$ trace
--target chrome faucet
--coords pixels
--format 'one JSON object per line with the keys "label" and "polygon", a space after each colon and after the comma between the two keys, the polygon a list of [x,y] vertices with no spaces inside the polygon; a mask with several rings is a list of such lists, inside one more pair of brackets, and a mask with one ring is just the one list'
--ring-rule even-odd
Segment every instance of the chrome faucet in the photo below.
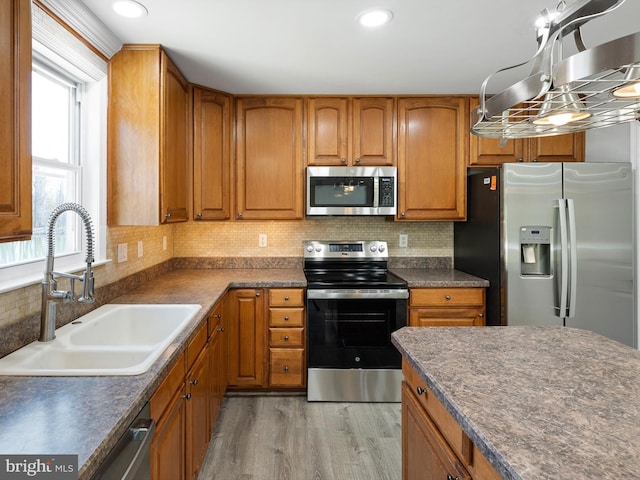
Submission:
{"label": "chrome faucet", "polygon": [[[92,270],[94,242],[93,235],[93,225],[89,213],[80,205],[73,203],[64,203],[55,208],[49,217],[47,231],[47,252],[45,272],[42,284],[41,325],[39,341],[46,342],[55,339],[56,313],[56,304],[76,300],[75,289],[75,280],[82,281],[82,294],[76,299],[80,303],[92,303],[94,299],[94,279]],[[84,224],[87,244],[86,269],[82,275],[78,275],[54,272],[54,257],[55,249],[54,226],[59,216],[66,211],[74,211],[80,216]],[[57,290],[57,282],[56,277],[70,278],[71,287],[69,291]]]}

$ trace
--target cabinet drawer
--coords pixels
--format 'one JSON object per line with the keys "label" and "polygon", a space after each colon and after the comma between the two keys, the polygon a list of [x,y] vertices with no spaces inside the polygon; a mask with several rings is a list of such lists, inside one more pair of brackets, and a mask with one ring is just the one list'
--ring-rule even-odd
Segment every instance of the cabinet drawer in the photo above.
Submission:
{"label": "cabinet drawer", "polygon": [[304,306],[304,289],[269,289],[269,306]]}
{"label": "cabinet drawer", "polygon": [[270,348],[270,385],[275,386],[284,386],[288,387],[295,386],[304,386],[304,350],[300,348],[291,349],[289,348]]}
{"label": "cabinet drawer", "polygon": [[277,326],[288,327],[292,326],[295,327],[300,327],[304,326],[304,308],[269,308],[269,325],[273,327],[279,327]]}
{"label": "cabinet drawer", "polygon": [[410,306],[455,306],[484,305],[484,297],[485,293],[483,288],[427,288],[423,289],[410,289]]}
{"label": "cabinet drawer", "polygon": [[197,332],[190,342],[187,348],[186,359],[186,369],[189,370],[205,345],[208,337],[208,333],[207,322],[204,322],[199,328]]}
{"label": "cabinet drawer", "polygon": [[174,395],[182,385],[184,381],[185,371],[185,356],[183,353],[179,358],[175,365],[171,369],[151,398],[150,403],[150,409],[151,417],[157,421],[162,415]]}
{"label": "cabinet drawer", "polygon": [[269,342],[271,347],[303,347],[304,330],[303,328],[270,328]]}
{"label": "cabinet drawer", "polygon": [[410,308],[409,313],[409,326],[485,326],[484,309],[474,308]]}
{"label": "cabinet drawer", "polygon": [[426,411],[441,433],[458,456],[465,459],[468,463],[470,459],[472,444],[469,438],[462,430],[460,426],[453,417],[446,409],[415,371],[407,362],[403,360],[402,370],[407,383],[420,404]]}

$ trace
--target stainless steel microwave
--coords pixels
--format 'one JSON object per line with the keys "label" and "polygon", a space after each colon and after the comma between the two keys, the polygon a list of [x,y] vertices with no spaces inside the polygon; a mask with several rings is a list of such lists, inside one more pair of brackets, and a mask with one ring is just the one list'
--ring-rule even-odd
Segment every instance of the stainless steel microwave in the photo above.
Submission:
{"label": "stainless steel microwave", "polygon": [[348,167],[307,167],[307,215],[395,215],[397,211],[397,167]]}

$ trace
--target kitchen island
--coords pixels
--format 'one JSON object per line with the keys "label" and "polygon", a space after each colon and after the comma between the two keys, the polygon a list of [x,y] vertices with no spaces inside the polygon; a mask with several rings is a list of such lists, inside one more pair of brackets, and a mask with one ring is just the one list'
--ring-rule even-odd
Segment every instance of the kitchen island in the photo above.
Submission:
{"label": "kitchen island", "polygon": [[459,425],[469,440],[503,478],[530,480],[572,478],[581,479],[638,478],[640,469],[640,352],[636,350],[588,331],[561,327],[421,328],[408,327],[395,332],[392,337],[406,364],[421,380]]}

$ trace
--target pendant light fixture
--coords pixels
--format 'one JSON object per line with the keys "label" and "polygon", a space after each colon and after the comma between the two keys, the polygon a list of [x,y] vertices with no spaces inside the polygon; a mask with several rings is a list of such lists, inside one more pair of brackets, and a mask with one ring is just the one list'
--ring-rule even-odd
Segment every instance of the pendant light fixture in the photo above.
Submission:
{"label": "pendant light fixture", "polygon": [[640,98],[640,65],[635,65],[628,68],[623,80],[624,81],[624,85],[616,89],[612,93],[613,96],[619,98]]}
{"label": "pendant light fixture", "polygon": [[[624,4],[625,0],[577,0],[568,6],[562,0],[555,11],[543,10],[541,17],[543,21],[537,32],[538,50],[531,59],[518,65],[502,69],[488,77],[481,86],[479,105],[472,115],[471,132],[479,136],[505,139],[547,136],[569,133],[619,124],[636,120],[640,114],[640,32],[616,39],[587,49],[582,40],[580,28],[590,20],[606,15]],[[532,65],[530,75],[493,95],[487,95],[489,81],[501,73],[528,64]],[[563,59],[563,41],[573,35],[578,52]]]}

